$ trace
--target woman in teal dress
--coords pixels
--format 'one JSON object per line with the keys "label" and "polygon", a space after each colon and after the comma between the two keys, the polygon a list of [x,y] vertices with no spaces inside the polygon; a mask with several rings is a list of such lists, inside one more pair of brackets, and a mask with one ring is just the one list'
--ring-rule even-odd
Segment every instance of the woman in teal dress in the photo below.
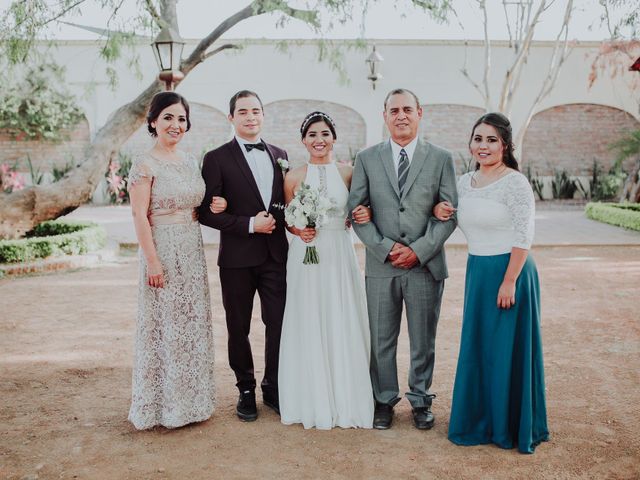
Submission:
{"label": "woman in teal dress", "polygon": [[[536,446],[549,438],[546,417],[543,359],[540,329],[540,296],[537,270],[529,251],[533,239],[535,204],[532,190],[525,176],[520,173],[513,152],[511,125],[506,117],[497,113],[489,113],[480,118],[474,126],[469,144],[471,153],[476,162],[476,170],[462,176],[458,183],[459,203],[457,213],[458,224],[467,238],[469,251],[466,273],[463,320],[460,350],[454,387],[448,438],[459,446],[493,443],[503,448],[516,448],[523,453],[533,453]],[[441,220],[447,220],[455,210],[444,201],[434,208],[434,214]]]}

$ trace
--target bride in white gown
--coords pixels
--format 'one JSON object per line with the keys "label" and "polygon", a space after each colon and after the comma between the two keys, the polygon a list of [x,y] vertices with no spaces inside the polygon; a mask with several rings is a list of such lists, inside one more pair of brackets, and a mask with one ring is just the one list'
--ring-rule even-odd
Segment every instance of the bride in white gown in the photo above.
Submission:
{"label": "bride in white gown", "polygon": [[[372,428],[374,406],[369,370],[370,343],[364,286],[354,249],[351,234],[345,223],[347,201],[352,169],[349,165],[336,165],[331,159],[331,151],[336,138],[335,125],[329,116],[320,112],[313,112],[305,118],[301,128],[302,140],[310,154],[309,163],[288,173],[285,182],[285,200],[289,203],[302,182],[317,188],[337,204],[330,214],[327,222],[317,229],[307,228],[300,230],[294,227],[288,228],[295,236],[290,244],[287,266],[287,298],[281,339],[279,367],[279,394],[281,418],[284,424],[300,423],[306,428],[330,429],[336,426],[347,428]],[[302,264],[306,247],[311,240],[316,247],[320,264]],[[366,222],[370,217],[368,208],[358,207],[354,215],[356,222]]]}

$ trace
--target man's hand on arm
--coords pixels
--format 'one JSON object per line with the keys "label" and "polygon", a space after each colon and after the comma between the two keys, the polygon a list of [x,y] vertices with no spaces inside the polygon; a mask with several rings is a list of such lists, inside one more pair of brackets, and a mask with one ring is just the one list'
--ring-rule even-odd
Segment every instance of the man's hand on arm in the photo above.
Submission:
{"label": "man's hand on arm", "polygon": [[254,217],[253,230],[254,233],[258,233],[271,234],[276,227],[276,222],[273,216],[265,211],[261,211]]}

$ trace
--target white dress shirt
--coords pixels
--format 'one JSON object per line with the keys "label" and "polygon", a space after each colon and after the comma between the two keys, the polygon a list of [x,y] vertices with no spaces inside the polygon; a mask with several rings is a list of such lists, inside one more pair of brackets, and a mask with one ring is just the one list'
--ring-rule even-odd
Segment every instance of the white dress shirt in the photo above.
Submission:
{"label": "white dress shirt", "polygon": [[[274,176],[274,170],[273,165],[268,153],[255,148],[248,153],[243,145],[248,144],[259,143],[263,140],[260,139],[255,142],[249,142],[236,135],[235,138],[238,143],[243,154],[251,170],[255,180],[266,210],[269,210],[272,193],[272,188]],[[249,225],[249,233],[254,233],[254,225],[255,217],[251,217]]]}
{"label": "white dress shirt", "polygon": [[400,153],[403,148],[407,155],[410,166],[417,144],[417,137],[415,137],[410,143],[403,147],[394,142],[391,138],[390,143],[392,151],[395,170],[397,175],[398,171],[400,158]]}

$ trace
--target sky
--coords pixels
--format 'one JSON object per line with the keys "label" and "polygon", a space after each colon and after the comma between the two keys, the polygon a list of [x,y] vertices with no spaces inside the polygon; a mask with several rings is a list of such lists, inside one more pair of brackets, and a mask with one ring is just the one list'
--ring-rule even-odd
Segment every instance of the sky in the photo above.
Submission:
{"label": "sky", "polygon": [[[370,6],[364,25],[364,37],[379,39],[445,39],[458,40],[483,38],[483,22],[475,0],[453,0],[457,17],[451,17],[448,24],[439,24],[406,0],[395,2],[382,0]],[[221,21],[250,3],[246,0],[180,0],[178,4],[179,26],[181,35],[188,39],[199,39],[207,35]],[[313,38],[317,35],[301,21],[291,20],[282,29],[275,26],[281,15],[273,14],[248,19],[233,27],[223,38],[266,38],[271,39],[294,38]],[[569,38],[577,40],[601,40],[609,37],[608,32],[599,20],[602,10],[597,0],[575,0],[573,19],[569,32]],[[536,40],[550,40],[556,38],[567,0],[555,0],[536,28]],[[489,34],[491,39],[508,39],[502,0],[487,0],[489,7]],[[95,2],[89,1],[82,9],[82,14],[67,20],[71,22],[105,29],[107,16],[95,6]],[[96,39],[97,35],[78,28],[57,23],[50,31],[55,39]],[[330,32],[324,32],[327,38],[358,38],[363,32],[360,19],[356,13],[356,19],[345,25],[338,25]],[[125,0],[122,9],[125,13],[132,12],[136,1]],[[289,3],[299,8],[305,8],[308,0],[294,0]],[[0,8],[4,12],[11,0],[0,0]],[[512,12],[515,7],[509,7]]]}

